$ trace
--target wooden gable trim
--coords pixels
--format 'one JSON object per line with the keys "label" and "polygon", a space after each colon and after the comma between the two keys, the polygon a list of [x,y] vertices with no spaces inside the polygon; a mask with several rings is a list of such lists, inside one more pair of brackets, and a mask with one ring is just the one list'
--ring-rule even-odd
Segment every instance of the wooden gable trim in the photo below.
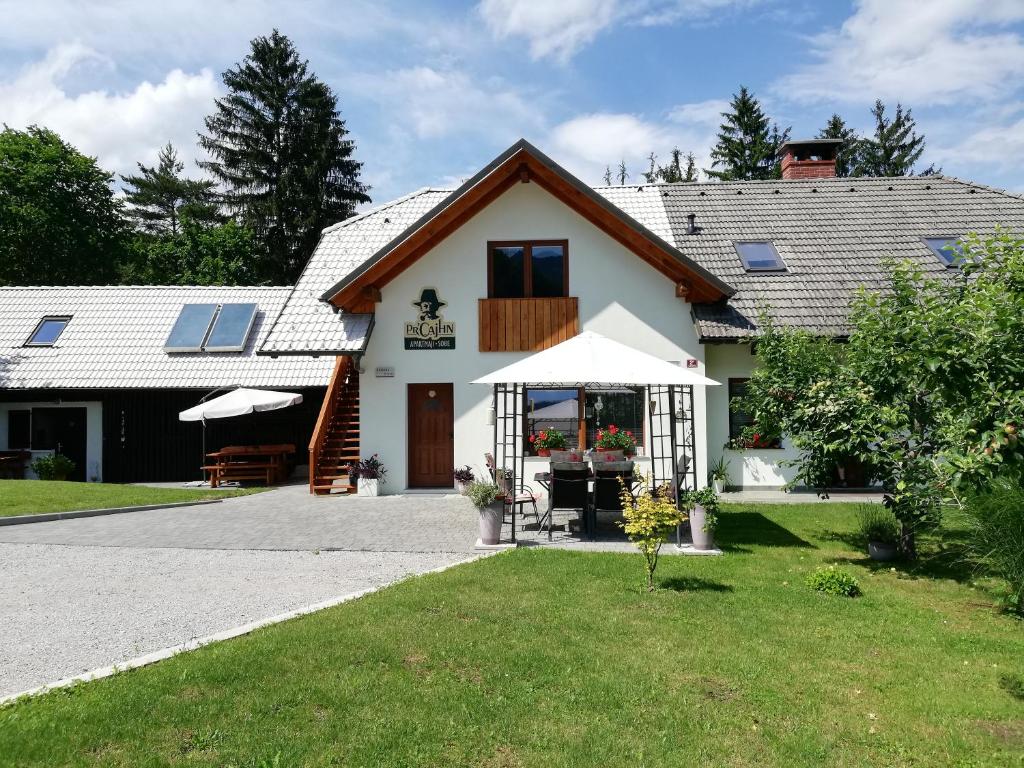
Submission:
{"label": "wooden gable trim", "polygon": [[332,304],[348,311],[372,311],[371,304],[382,288],[515,184],[534,182],[676,283],[684,281],[690,285],[690,302],[713,302],[727,297],[732,289],[709,274],[688,267],[672,249],[664,247],[649,236],[631,226],[612,211],[594,200],[575,185],[534,156],[525,146],[520,146],[476,183],[396,244],[347,283],[339,286],[328,298]]}

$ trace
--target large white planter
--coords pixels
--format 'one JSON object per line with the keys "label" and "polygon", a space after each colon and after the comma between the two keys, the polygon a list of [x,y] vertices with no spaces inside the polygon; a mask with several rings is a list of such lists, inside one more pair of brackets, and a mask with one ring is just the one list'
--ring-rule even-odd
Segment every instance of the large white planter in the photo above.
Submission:
{"label": "large white planter", "polygon": [[479,516],[479,532],[481,544],[486,545],[494,545],[499,543],[504,512],[504,502],[498,501],[486,507],[478,508]]}
{"label": "large white planter", "polygon": [[706,520],[706,514],[704,509],[700,504],[696,504],[689,514],[692,540],[694,548],[698,550],[710,550],[714,548],[713,534],[704,531]]}
{"label": "large white planter", "polygon": [[712,481],[715,493],[719,495],[723,493],[725,488],[725,485],[723,480],[716,478]]}
{"label": "large white planter", "polygon": [[357,487],[359,496],[371,497],[375,497],[379,496],[379,479],[375,478],[359,478]]}

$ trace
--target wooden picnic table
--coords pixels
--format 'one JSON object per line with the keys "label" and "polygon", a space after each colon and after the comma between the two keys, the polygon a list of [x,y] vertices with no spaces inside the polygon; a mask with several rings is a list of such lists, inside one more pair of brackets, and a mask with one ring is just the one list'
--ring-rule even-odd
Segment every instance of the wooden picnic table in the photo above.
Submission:
{"label": "wooden picnic table", "polygon": [[288,457],[295,454],[295,446],[291,444],[274,444],[270,445],[227,446],[205,455],[210,462],[201,468],[209,473],[210,488],[217,488],[222,482],[237,481],[261,481],[268,485],[283,482],[289,475],[292,467]]}
{"label": "wooden picnic table", "polygon": [[26,469],[31,459],[31,452],[22,450],[11,450],[9,451],[0,451],[0,478],[15,479],[24,479]]}

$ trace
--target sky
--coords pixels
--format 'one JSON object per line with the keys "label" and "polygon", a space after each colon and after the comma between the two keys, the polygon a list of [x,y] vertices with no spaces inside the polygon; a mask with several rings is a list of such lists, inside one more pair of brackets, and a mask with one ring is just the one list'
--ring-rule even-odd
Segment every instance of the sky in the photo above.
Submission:
{"label": "sky", "polygon": [[599,184],[605,167],[623,160],[637,181],[651,151],[664,160],[673,146],[695,153],[700,167],[709,167],[708,154],[729,99],[741,84],[751,88],[772,118],[798,138],[815,135],[834,112],[865,133],[873,126],[869,110],[876,98],[910,107],[928,143],[920,168],[933,163],[947,174],[1024,192],[1024,0],[515,0],[375,2],[371,0],[160,0],[0,0],[0,122],[18,129],[34,123],[52,128],[111,172],[130,173],[138,162],[153,164],[160,146],[171,140],[193,176],[200,176],[196,135],[223,89],[221,74],[245,57],[251,39],[277,28],[291,38],[314,72],[334,89],[376,204],[427,186],[450,186],[469,176],[522,136],[589,183]]}

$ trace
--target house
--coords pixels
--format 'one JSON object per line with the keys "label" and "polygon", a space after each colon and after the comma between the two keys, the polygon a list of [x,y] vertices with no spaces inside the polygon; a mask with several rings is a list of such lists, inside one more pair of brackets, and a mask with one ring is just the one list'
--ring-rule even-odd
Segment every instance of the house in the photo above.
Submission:
{"label": "house", "polygon": [[[159,434],[175,435],[175,455],[200,451],[170,422],[210,388],[238,385],[306,391],[305,411],[286,409],[274,417],[298,445],[310,444],[310,490],[323,494],[347,486],[347,463],[377,453],[389,469],[387,491],[451,489],[453,466],[480,466],[495,443],[494,394],[472,380],[589,330],[717,380],[722,386],[692,387],[693,443],[687,449],[700,484],[709,464],[725,457],[734,487],[777,487],[792,477],[783,462],[794,455],[787,442],[739,451],[727,447],[746,421],[728,407],[757,364],[756,336],[762,311],[780,323],[840,337],[846,332],[846,309],[858,286],[881,287],[887,258],[911,258],[926,272],[946,275],[956,255],[944,246],[969,232],[1024,231],[1024,200],[1011,194],[949,177],[835,178],[835,142],[808,139],[783,146],[782,180],[589,187],[524,140],[513,145],[455,190],[424,188],[327,228],[294,288],[16,288],[0,290],[0,409],[0,450],[25,417],[8,414],[53,403],[92,403],[91,419],[100,420],[104,479],[144,479],[171,462]],[[527,388],[518,407],[522,417],[515,438],[527,450],[530,433],[555,424],[583,449],[592,444],[597,429],[614,424],[639,436],[641,472],[652,454],[652,402],[642,387]],[[242,351],[180,351],[167,344],[185,304],[223,304],[257,302],[261,313]],[[73,316],[51,348],[37,348],[29,338],[44,317]],[[72,334],[87,305],[92,308],[87,342]],[[192,476],[198,466],[190,459],[174,469]],[[140,435],[143,418],[160,422]]]}
{"label": "house", "polygon": [[[255,354],[292,290],[287,287],[99,287],[0,287],[0,449],[31,449],[34,455],[60,450],[77,465],[71,479],[116,482],[200,479],[204,441],[215,448],[228,443],[295,443],[303,455],[333,366],[333,358],[295,357],[275,361]],[[178,413],[214,391],[240,385],[301,392],[305,402],[288,410],[199,424],[179,422]],[[195,349],[186,338],[170,338],[179,318],[196,308],[214,329]]]}

